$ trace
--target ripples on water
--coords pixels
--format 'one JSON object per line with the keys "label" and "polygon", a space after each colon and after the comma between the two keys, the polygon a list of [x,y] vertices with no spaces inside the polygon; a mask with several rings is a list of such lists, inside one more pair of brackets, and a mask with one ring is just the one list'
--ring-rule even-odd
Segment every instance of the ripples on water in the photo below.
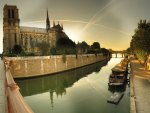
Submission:
{"label": "ripples on water", "polygon": [[[108,88],[108,79],[109,75],[111,72],[111,68],[115,65],[120,62],[121,58],[113,58],[109,61],[105,61],[84,67],[74,70],[69,71],[62,73],[57,74],[43,77],[26,79],[20,80],[16,80],[19,86],[20,86],[20,90],[22,94],[27,102],[31,107],[35,113],[129,113],[129,90],[128,85],[121,89],[112,88]],[[107,98],[109,98],[115,90],[126,92],[123,98],[118,105],[115,105],[107,103]]]}

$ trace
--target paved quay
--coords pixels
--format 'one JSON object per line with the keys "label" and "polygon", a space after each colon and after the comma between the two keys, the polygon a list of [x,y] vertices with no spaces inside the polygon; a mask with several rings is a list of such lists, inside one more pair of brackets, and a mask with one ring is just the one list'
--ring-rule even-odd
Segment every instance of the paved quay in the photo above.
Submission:
{"label": "paved quay", "polygon": [[4,83],[5,79],[4,74],[4,69],[3,62],[4,61],[0,60],[0,113],[5,113],[5,81]]}
{"label": "paved quay", "polygon": [[[131,113],[150,113],[150,71],[145,70],[143,65],[141,65],[139,61],[134,59],[131,59],[131,80],[130,78],[131,82],[131,87],[132,85],[131,90]],[[135,99],[135,109],[134,106],[134,102],[133,102]],[[133,95],[133,99],[132,97]]]}

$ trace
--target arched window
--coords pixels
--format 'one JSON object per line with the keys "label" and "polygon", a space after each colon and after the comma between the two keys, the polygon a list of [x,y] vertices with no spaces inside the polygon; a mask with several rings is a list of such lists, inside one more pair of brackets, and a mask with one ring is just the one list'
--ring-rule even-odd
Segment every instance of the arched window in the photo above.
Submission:
{"label": "arched window", "polygon": [[12,10],[8,9],[8,17],[10,20],[11,16],[11,11]]}
{"label": "arched window", "polygon": [[14,18],[14,10],[13,9],[11,10],[12,14],[12,18]]}
{"label": "arched window", "polygon": [[17,37],[15,32],[15,44],[17,44]]}

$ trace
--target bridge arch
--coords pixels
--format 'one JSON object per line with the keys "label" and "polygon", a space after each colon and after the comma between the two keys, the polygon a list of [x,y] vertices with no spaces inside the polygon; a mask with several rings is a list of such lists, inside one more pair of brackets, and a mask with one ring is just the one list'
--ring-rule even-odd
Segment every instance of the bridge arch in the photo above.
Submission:
{"label": "bridge arch", "polygon": [[112,57],[112,54],[115,54],[115,58],[119,58],[118,55],[119,54],[121,54],[121,57],[124,58],[126,54],[126,51],[125,50],[119,51],[111,50],[110,52]]}

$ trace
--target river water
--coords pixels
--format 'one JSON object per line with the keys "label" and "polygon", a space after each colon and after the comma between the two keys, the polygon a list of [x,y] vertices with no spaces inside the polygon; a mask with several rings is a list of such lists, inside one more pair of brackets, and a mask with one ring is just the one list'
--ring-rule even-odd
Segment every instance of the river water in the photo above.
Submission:
{"label": "river water", "polygon": [[[20,90],[25,100],[29,105],[35,113],[129,113],[130,109],[129,108],[129,86],[127,85],[123,88],[119,89],[114,87],[115,88],[109,88],[108,85],[108,79],[111,72],[111,68],[120,62],[121,58],[113,58],[109,61],[104,61],[84,67],[78,69],[65,72],[53,75],[43,77],[17,80],[16,81],[20,88]],[[112,95],[114,91],[117,91],[124,92],[124,95],[122,99],[118,105],[107,103],[107,99]]]}

